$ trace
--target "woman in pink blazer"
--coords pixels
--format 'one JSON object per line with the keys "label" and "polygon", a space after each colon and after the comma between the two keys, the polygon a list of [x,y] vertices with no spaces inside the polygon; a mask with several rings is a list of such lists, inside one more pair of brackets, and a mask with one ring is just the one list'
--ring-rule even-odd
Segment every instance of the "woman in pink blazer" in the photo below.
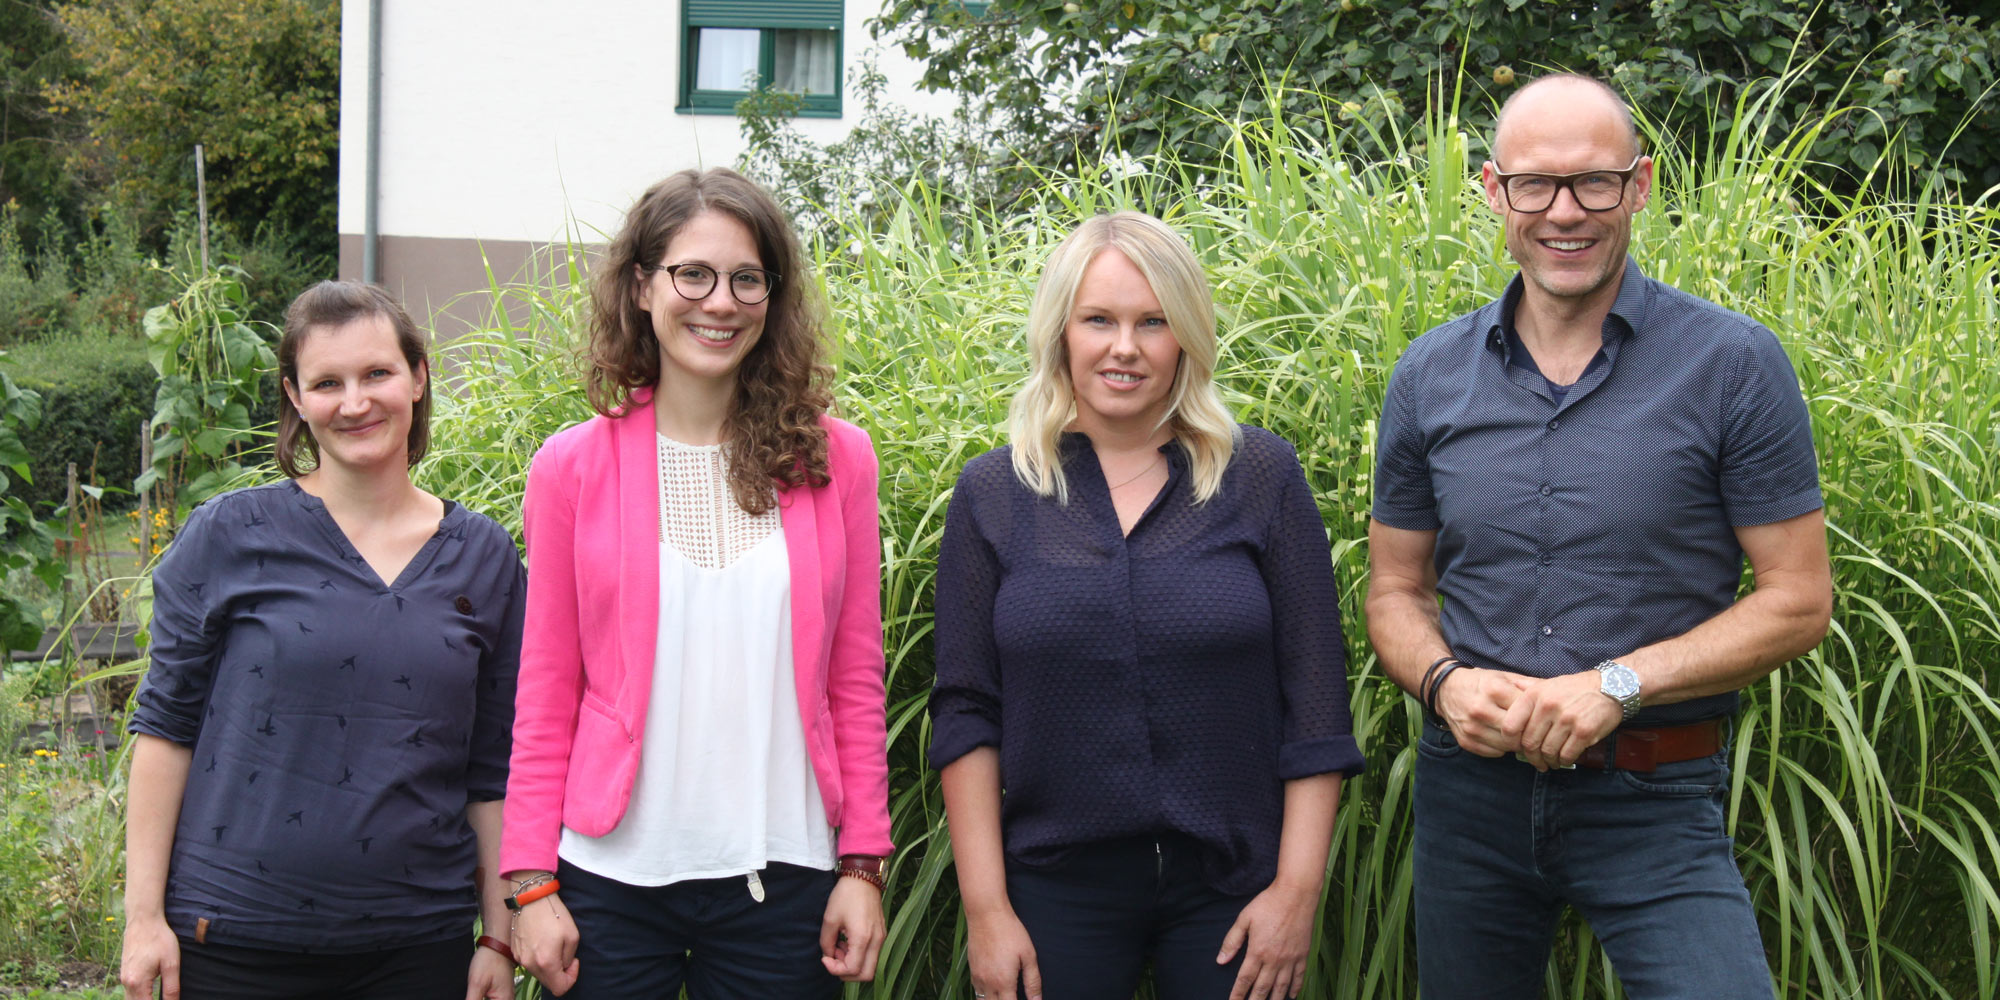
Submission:
{"label": "woman in pink blazer", "polygon": [[889,831],[875,459],[866,433],[829,415],[822,339],[797,238],[768,193],[730,170],[680,172],[648,189],[596,266],[586,388],[599,416],[552,436],[531,462],[524,509],[530,571],[513,751],[499,868],[513,883],[515,957],[553,993],[575,997],[688,996],[834,997],[841,981],[870,980],[884,932],[880,895]]}

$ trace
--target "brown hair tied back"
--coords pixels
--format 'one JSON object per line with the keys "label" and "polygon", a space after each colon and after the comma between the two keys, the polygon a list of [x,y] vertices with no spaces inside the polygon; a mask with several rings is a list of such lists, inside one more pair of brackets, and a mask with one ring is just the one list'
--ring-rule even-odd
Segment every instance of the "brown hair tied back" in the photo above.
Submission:
{"label": "brown hair tied back", "polygon": [[628,404],[634,389],[658,386],[662,353],[649,315],[638,307],[640,268],[661,263],[672,240],[687,222],[705,212],[720,212],[741,222],[750,231],[763,267],[779,275],[767,308],[763,333],[738,368],[736,389],[721,432],[728,447],[731,491],[739,507],[759,515],[777,503],[774,483],[789,488],[828,483],[826,433],[817,420],[832,404],[818,308],[797,237],[782,210],[764,189],[730,169],[682,170],[650,187],[627,213],[623,226],[595,266],[590,329],[585,355],[587,396],[598,413],[608,415]]}
{"label": "brown hair tied back", "polygon": [[[321,281],[300,294],[288,307],[277,351],[280,379],[298,387],[297,359],[302,339],[316,329],[333,329],[367,316],[387,317],[395,333],[399,349],[412,372],[427,368],[426,340],[399,302],[381,286],[355,281]],[[285,475],[294,479],[318,467],[318,445],[288,395],[281,391],[278,400],[278,435],[275,447],[276,462]],[[407,462],[413,468],[427,451],[432,394],[427,389],[414,404],[407,444]]]}

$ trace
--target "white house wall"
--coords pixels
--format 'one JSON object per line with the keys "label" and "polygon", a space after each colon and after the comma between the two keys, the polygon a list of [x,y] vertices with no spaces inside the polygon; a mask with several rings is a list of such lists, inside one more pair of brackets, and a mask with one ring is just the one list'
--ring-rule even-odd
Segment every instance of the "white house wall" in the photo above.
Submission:
{"label": "white house wall", "polygon": [[[535,249],[573,236],[598,243],[616,228],[624,208],[653,181],[682,168],[734,164],[744,147],[735,116],[677,114],[681,25],[679,4],[667,0],[382,0],[379,187],[377,198],[379,276],[420,315],[485,284],[481,252],[510,280]],[[339,225],[342,276],[359,278],[366,206],[368,2],[343,2]],[[891,50],[876,55],[893,101],[936,112],[949,107],[947,99],[914,90],[921,67]],[[874,0],[849,0],[845,12],[843,75],[872,45],[864,22],[878,12]],[[818,141],[836,140],[852,127],[861,101],[849,86],[842,119],[800,119],[800,131]]]}

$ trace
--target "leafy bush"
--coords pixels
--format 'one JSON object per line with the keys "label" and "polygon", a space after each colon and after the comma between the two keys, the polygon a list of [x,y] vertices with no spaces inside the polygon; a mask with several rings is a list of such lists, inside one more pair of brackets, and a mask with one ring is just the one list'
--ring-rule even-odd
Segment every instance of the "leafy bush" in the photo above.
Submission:
{"label": "leafy bush", "polygon": [[73,165],[100,173],[121,202],[136,207],[147,220],[158,220],[194,200],[193,146],[204,142],[209,193],[216,216],[244,231],[267,219],[311,240],[315,254],[335,252],[336,165],[332,156],[338,142],[339,5],[325,0],[75,0],[57,6],[81,79],[51,83],[46,95],[57,111],[77,110],[87,123],[93,142],[73,148]]}
{"label": "leafy bush", "polygon": [[51,972],[67,958],[115,966],[122,929],[118,920],[122,866],[122,824],[119,807],[125,779],[115,759],[86,743],[28,740],[27,677],[0,677],[0,881],[9,891],[0,894],[0,966]]}
{"label": "leafy bush", "polygon": [[141,471],[139,439],[151,414],[157,376],[147,361],[145,343],[129,335],[96,334],[53,337],[10,351],[16,383],[42,394],[42,420],[38,426],[20,435],[30,457],[33,482],[16,484],[13,493],[46,510],[64,501],[66,463],[76,463],[81,481],[127,490]]}
{"label": "leafy bush", "polygon": [[14,205],[0,205],[0,346],[32,340],[54,329],[65,328],[74,297],[65,269],[32,260],[28,247],[19,230],[20,211]]}
{"label": "leafy bush", "polygon": [[1970,0],[1758,0],[1614,2],[1595,0],[1430,0],[1424,3],[1300,0],[1130,2],[1126,0],[996,0],[989,4],[893,0],[871,28],[926,64],[925,85],[961,93],[985,109],[996,146],[1020,151],[1034,168],[1064,171],[1114,155],[1169,151],[1181,161],[1215,164],[1225,160],[1231,120],[1277,111],[1321,141],[1341,118],[1381,125],[1380,135],[1420,131],[1427,87],[1464,95],[1465,123],[1478,137],[1488,134],[1492,111],[1517,85],[1548,68],[1572,69],[1610,79],[1682,146],[1707,155],[1712,123],[1721,122],[1746,89],[1802,65],[1806,77],[1773,111],[1786,131],[1840,101],[1853,111],[1826,119],[1812,149],[1819,180],[1850,190],[1896,135],[1897,165],[1931,169],[1972,195],[2000,182],[2000,115],[1996,115],[2000,28],[1987,3]]}

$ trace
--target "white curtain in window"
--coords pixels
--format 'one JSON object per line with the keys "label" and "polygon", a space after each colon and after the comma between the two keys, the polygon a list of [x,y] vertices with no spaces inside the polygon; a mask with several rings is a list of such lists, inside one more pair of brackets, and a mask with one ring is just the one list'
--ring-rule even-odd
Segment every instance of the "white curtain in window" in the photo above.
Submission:
{"label": "white curtain in window", "polygon": [[755,29],[700,28],[695,86],[697,90],[744,91],[754,86],[753,75],[758,69],[761,32]]}
{"label": "white curtain in window", "polygon": [[829,95],[837,93],[839,85],[839,53],[837,32],[824,30],[776,30],[773,89],[794,93]]}

